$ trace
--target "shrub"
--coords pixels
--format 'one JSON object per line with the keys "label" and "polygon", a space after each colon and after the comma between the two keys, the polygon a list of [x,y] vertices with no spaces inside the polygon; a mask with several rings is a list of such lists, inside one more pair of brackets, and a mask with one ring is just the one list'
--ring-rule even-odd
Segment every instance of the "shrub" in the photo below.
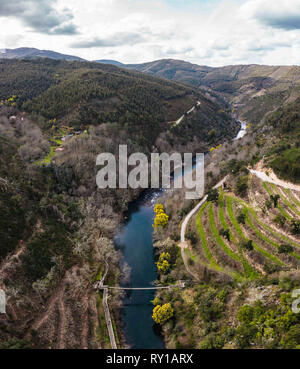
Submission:
{"label": "shrub", "polygon": [[291,222],[291,232],[294,234],[299,234],[300,232],[300,221],[295,219],[294,218]]}
{"label": "shrub", "polygon": [[245,241],[241,243],[241,247],[249,251],[252,251],[254,249],[253,245],[253,241],[251,240],[247,240],[249,241]]}
{"label": "shrub", "polygon": [[161,204],[157,204],[154,208],[154,212],[157,214],[162,213],[164,213],[164,206]]}
{"label": "shrub", "polygon": [[279,246],[279,253],[283,254],[287,254],[293,252],[294,250],[292,246],[285,244],[283,244]]}
{"label": "shrub", "polygon": [[153,305],[156,306],[160,304],[160,299],[157,297],[156,296],[152,302]]}
{"label": "shrub", "polygon": [[196,233],[194,231],[190,231],[186,233],[186,239],[190,240],[192,244],[193,245],[197,244],[198,240]]}
{"label": "shrub", "polygon": [[248,305],[243,305],[245,306],[241,307],[239,311],[237,316],[238,320],[242,323],[250,324],[254,318],[255,312],[254,308]]}
{"label": "shrub", "polygon": [[284,226],[286,222],[286,218],[282,215],[281,214],[277,215],[274,219],[274,222],[282,227]]}
{"label": "shrub", "polygon": [[247,348],[252,344],[250,343],[254,343],[255,337],[257,332],[257,328],[256,327],[251,325],[244,324],[237,328],[236,332],[236,336],[235,338],[237,346],[239,349],[243,349]]}
{"label": "shrub", "polygon": [[157,214],[154,221],[154,226],[155,228],[160,227],[166,227],[168,223],[169,219],[169,218],[165,213],[161,212]]}
{"label": "shrub", "polygon": [[165,274],[170,270],[170,265],[169,261],[171,257],[169,253],[162,253],[159,258],[159,261],[156,263],[159,271]]}
{"label": "shrub", "polygon": [[239,177],[236,183],[236,188],[235,188],[238,195],[245,195],[247,193],[248,187],[248,176],[243,176]]}
{"label": "shrub", "polygon": [[219,193],[217,189],[213,189],[208,192],[208,194],[207,201],[216,203],[217,204],[219,200]]}
{"label": "shrub", "polygon": [[267,200],[266,199],[265,204],[266,209],[270,210],[272,207],[272,201],[271,200]]}
{"label": "shrub", "polygon": [[274,195],[270,195],[270,198],[273,203],[275,209],[276,208],[277,208],[280,197],[280,195],[278,194]]}
{"label": "shrub", "polygon": [[300,324],[297,324],[290,328],[285,337],[282,339],[281,343],[284,347],[286,349],[292,349],[299,348],[300,338]]}
{"label": "shrub", "polygon": [[245,225],[246,221],[246,215],[244,213],[240,213],[237,218],[238,223],[241,224]]}
{"label": "shrub", "polygon": [[174,233],[171,235],[171,239],[176,242],[180,241],[180,235],[178,233]]}
{"label": "shrub", "polygon": [[162,325],[166,323],[174,314],[174,311],[170,303],[167,303],[162,306],[158,305],[153,309],[153,313],[152,317],[154,321],[158,324]]}
{"label": "shrub", "polygon": [[221,229],[219,232],[220,236],[221,236],[225,237],[229,242],[231,238],[230,235],[230,231],[228,229],[224,230],[226,229]]}

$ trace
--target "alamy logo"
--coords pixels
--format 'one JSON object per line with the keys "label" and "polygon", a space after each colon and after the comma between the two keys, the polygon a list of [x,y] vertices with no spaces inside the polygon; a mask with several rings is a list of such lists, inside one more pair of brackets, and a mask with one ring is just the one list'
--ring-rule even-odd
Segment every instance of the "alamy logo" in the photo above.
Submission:
{"label": "alamy logo", "polygon": [[[96,166],[104,166],[97,174],[96,181],[98,188],[103,189],[109,188],[114,189],[118,188],[123,189],[131,188],[136,189],[140,188],[145,189],[149,188],[156,189],[160,188],[169,189],[173,186],[176,189],[186,188],[186,199],[193,200],[202,198],[204,193],[204,154],[195,154],[196,165],[194,165],[192,153],[185,153],[183,156],[179,153],[174,153],[170,155],[166,153],[159,154],[155,153],[151,153],[151,163],[149,163],[148,158],[144,153],[134,153],[128,157],[127,145],[120,145],[119,148],[118,184],[117,181],[117,161],[115,156],[110,153],[103,153],[97,156]],[[173,165],[173,171],[171,168],[171,162]],[[127,167],[131,167],[130,173]]]}
{"label": "alamy logo", "polygon": [[0,290],[0,314],[6,314],[6,296],[5,292],[1,289]]}

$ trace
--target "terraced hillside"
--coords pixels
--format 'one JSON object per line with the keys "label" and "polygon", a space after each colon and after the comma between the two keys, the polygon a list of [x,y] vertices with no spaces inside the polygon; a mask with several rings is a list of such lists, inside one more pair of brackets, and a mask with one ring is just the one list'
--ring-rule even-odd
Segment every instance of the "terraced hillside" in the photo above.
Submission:
{"label": "terraced hillside", "polygon": [[254,176],[250,178],[248,197],[242,199],[228,189],[226,192],[220,189],[218,202],[206,202],[202,207],[196,218],[196,228],[200,241],[197,245],[186,251],[192,260],[193,265],[199,263],[211,270],[223,273],[238,281],[253,280],[265,275],[281,271],[293,270],[299,268],[300,262],[300,240],[299,233],[300,207],[300,192],[285,189],[262,181]]}

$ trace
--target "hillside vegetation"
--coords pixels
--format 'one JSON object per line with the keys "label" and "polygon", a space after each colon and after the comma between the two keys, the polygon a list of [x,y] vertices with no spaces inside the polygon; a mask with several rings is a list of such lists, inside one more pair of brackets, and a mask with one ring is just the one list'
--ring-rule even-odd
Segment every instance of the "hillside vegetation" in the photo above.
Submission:
{"label": "hillside vegetation", "polygon": [[208,94],[217,94],[218,98],[224,99],[232,104],[234,108],[233,112],[250,123],[258,123],[265,119],[268,114],[281,106],[294,101],[299,97],[300,77],[300,68],[296,66],[274,66],[252,65],[240,65],[220,67],[213,68],[205,66],[201,66],[178,60],[166,59],[168,60],[160,60],[144,64],[130,65],[122,66],[131,69],[133,69],[168,79],[181,82],[201,89]]}
{"label": "hillside vegetation", "polygon": [[[213,111],[221,109],[202,96],[194,89],[175,83],[162,80],[149,76],[120,69],[114,66],[83,62],[69,62],[46,59],[38,60],[0,60],[0,98],[3,104],[9,105],[30,113],[39,124],[44,131],[51,131],[54,135],[62,127],[66,127],[76,130],[83,130],[92,125],[98,125],[102,123],[116,123],[129,134],[131,138],[143,147],[153,145],[160,133],[171,127],[168,123],[177,119],[200,99],[204,108],[207,106],[211,110],[197,122],[210,127],[209,119],[215,120],[210,129],[216,128],[222,121],[226,122],[224,134],[233,129],[233,123],[225,112],[216,122]],[[187,132],[186,137],[192,139],[195,133],[201,140],[201,133],[197,128]]]}

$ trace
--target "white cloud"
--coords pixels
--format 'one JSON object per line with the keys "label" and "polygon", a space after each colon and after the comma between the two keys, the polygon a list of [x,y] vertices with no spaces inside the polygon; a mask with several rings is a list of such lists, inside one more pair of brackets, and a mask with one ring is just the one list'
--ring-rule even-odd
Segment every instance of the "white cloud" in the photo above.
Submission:
{"label": "white cloud", "polygon": [[300,29],[300,0],[282,0],[277,3],[273,0],[251,0],[244,5],[241,10],[246,14],[251,16],[256,19],[263,24],[274,28],[290,30]]}
{"label": "white cloud", "polygon": [[[200,0],[197,6],[175,6],[175,2],[164,0],[85,0],[83,5],[82,0],[56,0],[27,0],[16,0],[21,4],[27,3],[36,4],[26,16],[17,12],[18,7],[13,13],[1,13],[0,40],[0,48],[23,46],[51,49],[60,52],[77,55],[90,60],[101,59],[114,59],[127,63],[144,62],[162,58],[183,59],[195,63],[215,66],[240,63],[283,64],[299,63],[300,54],[298,18],[300,26],[300,0],[276,1],[272,0],[214,0],[214,6],[201,6]],[[42,4],[50,6],[55,16],[48,19],[44,26],[32,21],[32,14],[41,14]],[[71,36],[72,28],[81,34]],[[21,44],[17,36],[22,34]],[[0,0],[0,9],[4,2]],[[68,30],[67,25],[73,26]]]}
{"label": "white cloud", "polygon": [[72,35],[77,33],[77,28],[72,22],[73,16],[67,8],[63,8],[59,12],[56,8],[56,0],[14,0],[13,2],[10,0],[0,0],[0,17],[9,17],[21,20],[23,24],[40,33],[56,35]]}

